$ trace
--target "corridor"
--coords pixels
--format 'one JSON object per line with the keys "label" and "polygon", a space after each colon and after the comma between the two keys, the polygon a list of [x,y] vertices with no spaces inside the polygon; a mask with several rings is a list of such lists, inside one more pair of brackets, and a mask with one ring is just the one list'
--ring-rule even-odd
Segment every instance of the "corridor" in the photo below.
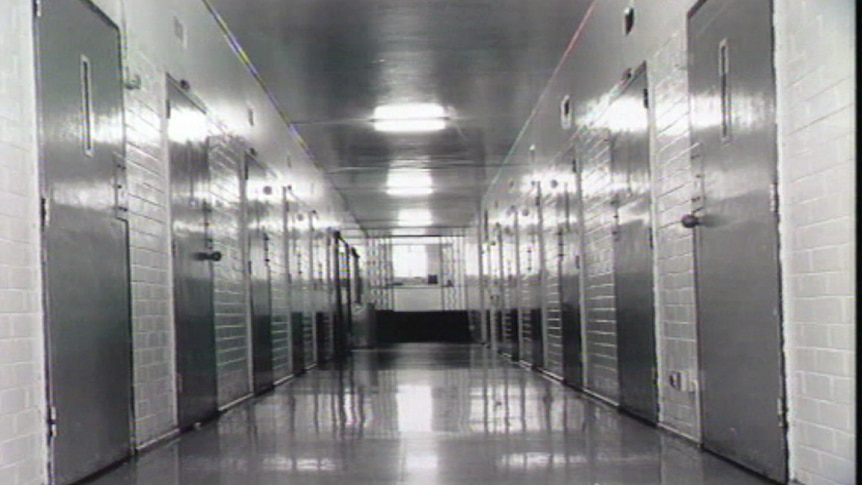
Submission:
{"label": "corridor", "polygon": [[675,437],[644,424],[579,393],[505,361],[477,344],[404,344],[373,350],[357,350],[343,371],[329,365],[314,370],[249,403],[237,407],[218,420],[148,453],[95,481],[91,485],[321,485],[325,484],[376,485],[399,484],[432,485],[538,484],[595,485],[675,484],[684,485],[754,485],[767,483]]}
{"label": "corridor", "polygon": [[857,151],[856,6],[849,0],[3,0],[0,14],[0,485],[571,484],[855,485],[857,477]]}

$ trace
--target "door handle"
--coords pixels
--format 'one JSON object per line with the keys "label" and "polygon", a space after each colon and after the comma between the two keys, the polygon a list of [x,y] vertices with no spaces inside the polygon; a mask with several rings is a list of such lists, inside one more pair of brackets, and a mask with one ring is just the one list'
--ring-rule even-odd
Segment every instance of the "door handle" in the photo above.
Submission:
{"label": "door handle", "polygon": [[202,261],[212,261],[216,262],[221,261],[222,257],[222,253],[219,251],[213,251],[211,252],[201,252],[197,253],[198,259]]}
{"label": "door handle", "polygon": [[682,217],[680,221],[684,228],[692,229],[697,226],[701,225],[702,221],[701,218],[693,214],[687,214]]}

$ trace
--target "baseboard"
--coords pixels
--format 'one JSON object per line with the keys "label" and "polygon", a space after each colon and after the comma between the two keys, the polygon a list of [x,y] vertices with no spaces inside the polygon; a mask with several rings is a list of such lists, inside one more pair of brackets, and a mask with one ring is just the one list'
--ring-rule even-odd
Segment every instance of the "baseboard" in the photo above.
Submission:
{"label": "baseboard", "polygon": [[134,454],[141,454],[156,448],[180,436],[181,432],[177,427],[151,440],[138,444],[134,445]]}

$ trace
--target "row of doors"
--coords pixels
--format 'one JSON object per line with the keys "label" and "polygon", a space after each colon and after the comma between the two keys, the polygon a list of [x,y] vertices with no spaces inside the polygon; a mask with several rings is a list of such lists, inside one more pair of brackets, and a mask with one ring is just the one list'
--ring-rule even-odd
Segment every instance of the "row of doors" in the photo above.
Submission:
{"label": "row of doors", "polygon": [[[49,444],[52,484],[71,484],[129,455],[132,448],[132,358],[129,236],[119,29],[87,0],[43,2],[37,19],[40,123],[43,259],[46,317],[49,415]],[[168,119],[171,233],[178,421],[184,429],[218,414],[215,313],[214,308],[214,269],[224,257],[214,246],[206,113],[190,94],[188,84],[168,80]],[[273,244],[272,221],[282,219],[291,276],[289,291],[299,293],[298,302],[315,292],[319,300],[299,306],[300,320],[294,334],[301,337],[291,359],[295,373],[321,357],[310,341],[333,321],[324,319],[317,329],[311,322],[330,312],[325,295],[331,269],[324,264],[327,242],[313,226],[313,218],[290,212],[286,194],[273,194],[266,181],[271,177],[250,151],[241,185],[247,241],[248,291],[251,314],[250,336],[253,390],[260,394],[274,385]]]}
{"label": "row of doors", "polygon": [[[690,212],[678,222],[694,234],[701,427],[705,447],[780,482],[787,474],[779,279],[776,186],[775,80],[772,66],[771,1],[701,0],[688,15],[689,79],[692,138],[692,168],[696,179]],[[558,218],[542,218],[541,210],[556,205],[535,203],[543,188],[539,184],[533,193],[497,217],[504,222],[486,229],[487,240],[483,247],[489,307],[486,333],[501,352],[514,360],[543,366],[548,352],[535,342],[548,342],[558,313],[563,345],[563,379],[572,386],[582,387],[584,371],[580,299],[581,243],[575,230],[567,232]],[[647,70],[644,64],[629,75],[608,111],[621,113],[611,120],[609,143],[613,193],[613,280],[617,337],[616,346],[621,408],[649,422],[658,422],[654,265],[654,235]],[[549,248],[556,233],[561,253],[555,258],[536,256],[536,247]],[[578,181],[565,193],[576,198],[573,206],[580,208]],[[535,291],[542,290],[542,303],[537,305]],[[558,285],[559,299],[547,286]],[[566,221],[578,220],[577,214],[567,213]]]}

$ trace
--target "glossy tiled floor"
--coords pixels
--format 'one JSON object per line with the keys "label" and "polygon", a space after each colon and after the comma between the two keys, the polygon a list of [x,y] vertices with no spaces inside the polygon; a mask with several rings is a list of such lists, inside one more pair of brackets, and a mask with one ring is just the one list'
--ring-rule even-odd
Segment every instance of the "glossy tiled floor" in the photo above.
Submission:
{"label": "glossy tiled floor", "polygon": [[563,386],[498,359],[479,346],[462,345],[410,344],[382,350],[356,352],[347,370],[319,369],[277,389],[274,393],[231,411],[218,421],[155,450],[93,482],[99,485],[293,485],[346,484],[485,485],[522,484],[629,485],[637,484],[720,485],[757,485],[766,483],[688,444],[596,403]]}

